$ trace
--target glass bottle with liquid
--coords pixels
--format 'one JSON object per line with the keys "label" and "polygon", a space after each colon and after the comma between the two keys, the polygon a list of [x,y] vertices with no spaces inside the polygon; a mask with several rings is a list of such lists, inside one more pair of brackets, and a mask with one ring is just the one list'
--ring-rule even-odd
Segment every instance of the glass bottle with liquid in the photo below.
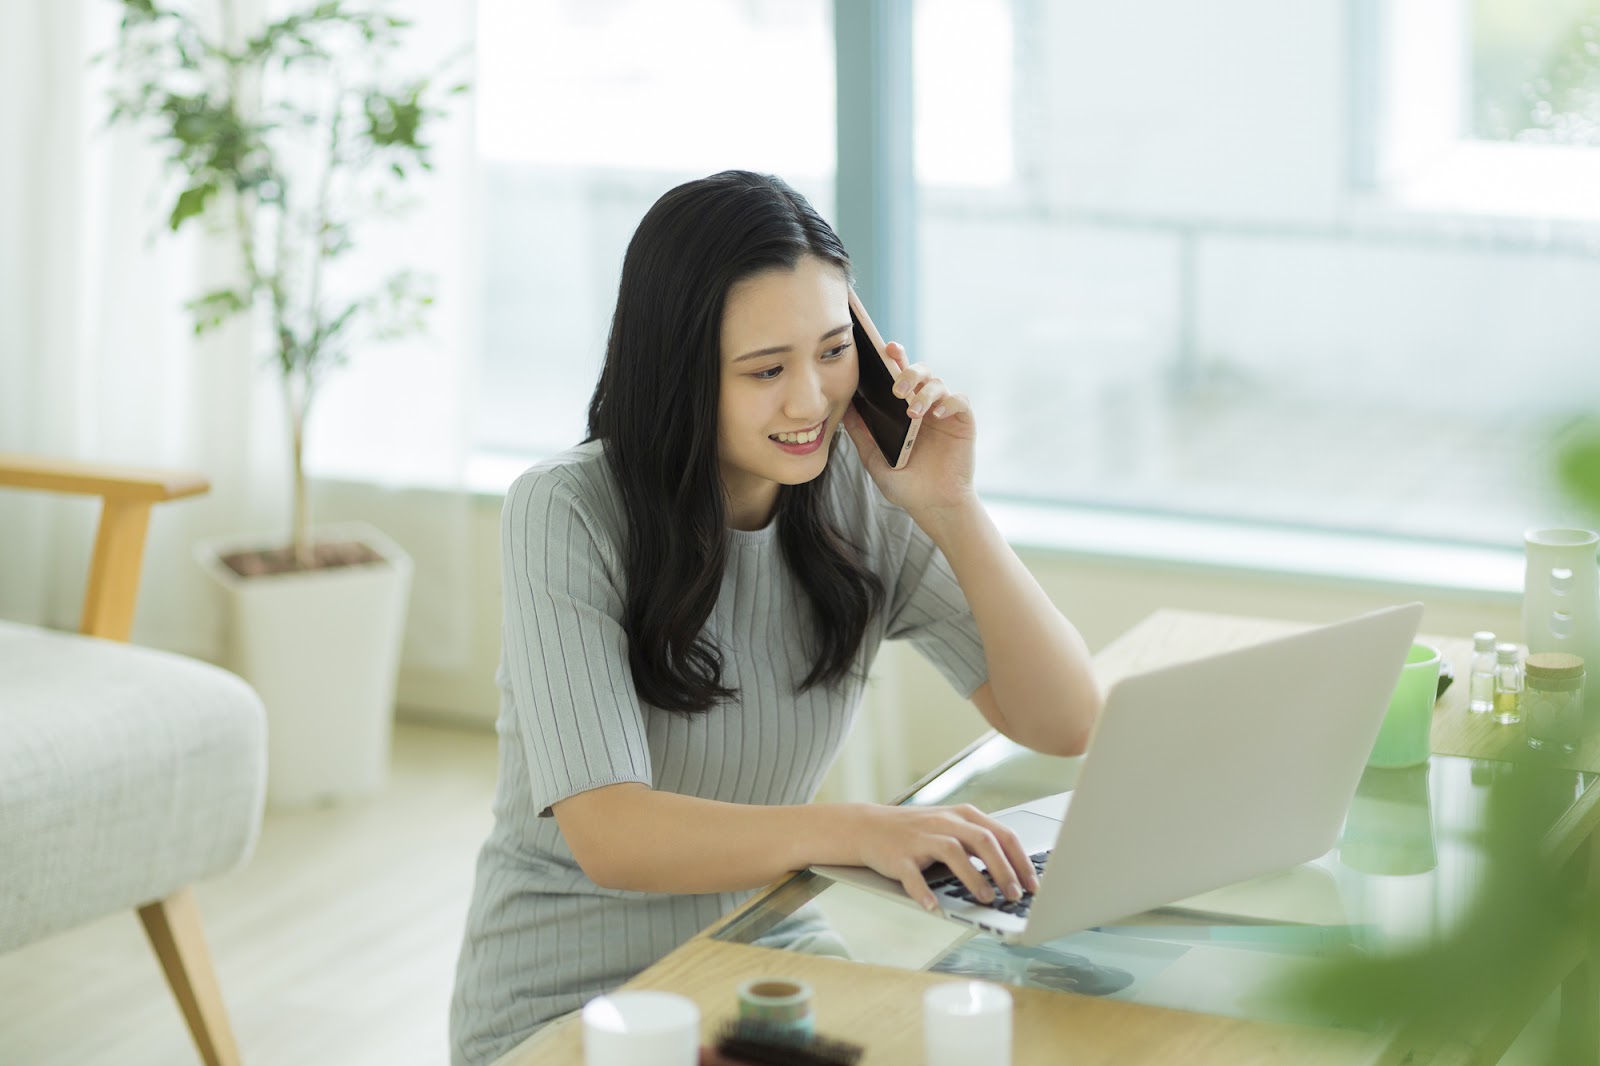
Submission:
{"label": "glass bottle with liquid", "polygon": [[1524,685],[1524,679],[1520,659],[1519,647],[1512,643],[1501,643],[1496,646],[1496,661],[1493,715],[1499,724],[1515,724],[1520,722],[1522,716],[1521,703]]}
{"label": "glass bottle with liquid", "polygon": [[1493,712],[1496,658],[1496,640],[1494,632],[1480,631],[1473,635],[1474,644],[1469,677],[1469,711],[1476,713],[1488,713]]}

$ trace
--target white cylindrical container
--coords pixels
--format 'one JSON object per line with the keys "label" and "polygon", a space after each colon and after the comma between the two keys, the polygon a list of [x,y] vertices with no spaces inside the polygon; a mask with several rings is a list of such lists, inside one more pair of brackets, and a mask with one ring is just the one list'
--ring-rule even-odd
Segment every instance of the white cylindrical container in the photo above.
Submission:
{"label": "white cylindrical container", "polygon": [[925,1063],[929,1066],[971,1066],[977,1062],[987,1066],[1010,1066],[1012,1051],[1012,996],[1000,985],[976,981],[956,981],[930,988],[924,995]]}
{"label": "white cylindrical container", "polygon": [[[1600,667],[1600,567],[1596,567],[1600,533],[1580,529],[1540,529],[1525,533],[1526,563],[1523,606],[1523,641],[1530,653],[1557,652],[1579,656],[1590,671]],[[1590,714],[1600,712],[1600,685],[1591,685],[1587,691],[1586,702]]]}
{"label": "white cylindrical container", "polygon": [[591,999],[582,1010],[585,1066],[696,1066],[699,1056],[700,1014],[698,1006],[686,997],[669,992],[642,990],[617,992]]}

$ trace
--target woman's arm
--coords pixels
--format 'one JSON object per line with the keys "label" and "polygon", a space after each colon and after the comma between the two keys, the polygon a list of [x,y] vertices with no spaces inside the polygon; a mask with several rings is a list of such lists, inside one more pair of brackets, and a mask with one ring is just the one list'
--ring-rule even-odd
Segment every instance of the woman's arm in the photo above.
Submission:
{"label": "woman's arm", "polygon": [[973,701],[994,728],[1021,745],[1049,754],[1074,755],[1083,753],[1102,701],[1086,644],[1076,629],[1061,615],[1005,540],[981,504],[975,499],[962,508],[919,517],[918,521],[947,558],[972,611],[984,648],[990,679],[973,694]]}
{"label": "woman's arm", "polygon": [[920,871],[935,862],[943,862],[983,900],[992,897],[986,881],[970,864],[969,854],[983,860],[1012,899],[1038,887],[1031,863],[1015,833],[972,807],[896,807],[873,804],[814,804],[779,806],[726,803],[655,790],[636,782],[591,789],[555,803],[551,809],[577,862],[591,880],[606,888],[651,892],[708,893],[758,888],[812,864],[863,865],[900,882],[911,896],[929,910],[937,904]]}
{"label": "woman's arm", "polygon": [[888,467],[853,408],[843,422],[871,476],[887,499],[906,510],[946,557],[972,611],[985,651],[989,680],[974,693],[974,703],[995,728],[1020,744],[1049,754],[1078,754],[1084,750],[1102,701],[1082,635],[1056,609],[992,523],[974,487],[975,418],[965,397],[953,393],[924,366],[908,364],[901,345],[887,344],[888,355],[900,368],[894,389],[923,420],[910,463],[900,471]]}

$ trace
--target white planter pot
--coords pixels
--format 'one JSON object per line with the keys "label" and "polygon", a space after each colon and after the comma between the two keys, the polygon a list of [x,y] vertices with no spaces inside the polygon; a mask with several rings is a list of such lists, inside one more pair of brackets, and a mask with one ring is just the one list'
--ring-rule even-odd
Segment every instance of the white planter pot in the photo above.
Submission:
{"label": "white planter pot", "polygon": [[383,557],[381,562],[267,576],[239,577],[221,558],[233,552],[281,546],[283,538],[258,535],[207,541],[196,546],[196,557],[204,569],[227,591],[230,603],[227,666],[254,686],[266,706],[268,721],[268,804],[278,808],[306,807],[374,794],[385,786],[388,774],[395,688],[412,572],[411,558],[371,526],[357,523],[316,527],[316,541],[361,541]]}

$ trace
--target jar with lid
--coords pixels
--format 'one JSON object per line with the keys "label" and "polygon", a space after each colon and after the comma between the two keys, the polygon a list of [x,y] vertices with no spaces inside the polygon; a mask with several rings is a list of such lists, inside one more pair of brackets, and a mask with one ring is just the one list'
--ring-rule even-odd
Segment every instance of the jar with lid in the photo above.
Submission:
{"label": "jar with lid", "polygon": [[1522,702],[1527,744],[1532,748],[1570,753],[1575,751],[1583,729],[1585,666],[1582,658],[1573,654],[1554,652],[1541,652],[1528,655],[1525,661],[1525,688]]}

